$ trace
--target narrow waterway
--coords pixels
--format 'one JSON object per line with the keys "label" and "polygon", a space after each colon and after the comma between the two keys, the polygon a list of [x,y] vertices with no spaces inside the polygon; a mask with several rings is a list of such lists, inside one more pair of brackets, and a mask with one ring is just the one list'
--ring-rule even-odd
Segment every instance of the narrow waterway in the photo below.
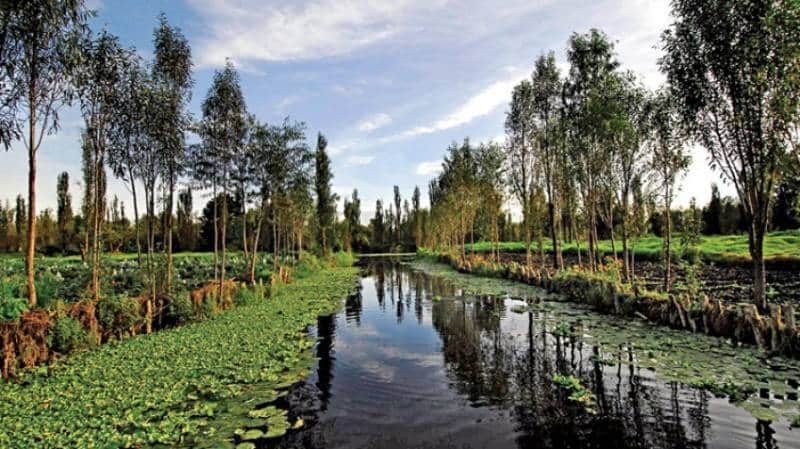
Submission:
{"label": "narrow waterway", "polygon": [[[407,266],[383,260],[367,264],[358,292],[350,297],[339,314],[319,318],[316,328],[318,364],[308,380],[293,388],[289,398],[292,414],[304,418],[304,430],[290,433],[277,444],[281,447],[341,448],[800,448],[800,432],[791,430],[785,418],[773,423],[757,421],[748,411],[706,391],[662,380],[651,371],[626,362],[609,363],[598,348],[580,338],[557,337],[552,330],[559,311],[519,310],[523,302],[505,295],[466,295],[445,278],[416,271]],[[596,396],[592,405],[569,399],[570,392],[554,381],[554,375],[573,376]],[[592,312],[577,310],[572,317]]]}

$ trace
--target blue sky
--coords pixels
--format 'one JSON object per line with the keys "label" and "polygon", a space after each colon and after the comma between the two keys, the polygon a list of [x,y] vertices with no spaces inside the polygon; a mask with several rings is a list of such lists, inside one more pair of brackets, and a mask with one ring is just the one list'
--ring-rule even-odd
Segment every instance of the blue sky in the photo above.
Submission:
{"label": "blue sky", "polygon": [[[571,32],[584,32],[593,27],[604,30],[615,42],[622,66],[638,73],[645,84],[654,89],[664,80],[657,67],[659,33],[670,23],[668,0],[588,1],[512,0],[489,2],[478,0],[453,1],[443,0],[321,0],[280,2],[260,0],[92,0],[91,5],[99,11],[92,28],[106,27],[126,45],[136,47],[146,59],[152,55],[152,32],[161,11],[187,35],[193,50],[195,87],[190,109],[196,116],[214,73],[229,56],[239,68],[248,109],[262,120],[275,124],[287,116],[306,122],[310,144],[319,130],[328,136],[334,170],[334,188],[342,197],[358,187],[365,217],[372,214],[376,198],[391,199],[393,185],[399,185],[404,198],[419,184],[425,198],[427,182],[435,174],[448,143],[469,137],[476,142],[502,138],[504,117],[512,86],[529,75],[536,56],[553,49],[563,73],[565,44]],[[83,122],[76,109],[62,112],[62,131],[45,139],[39,154],[39,209],[55,206],[56,174],[65,170],[70,173],[74,207],[79,207],[80,151],[79,138]],[[677,203],[686,205],[691,197],[707,203],[711,182],[719,182],[702,149],[693,149],[694,162],[684,181]],[[0,165],[0,198],[12,199],[26,190],[26,152],[17,144]],[[129,194],[122,184],[113,180],[108,190],[130,204]],[[199,210],[207,198],[195,196],[195,210]],[[732,194],[731,189],[721,186],[724,194]]]}

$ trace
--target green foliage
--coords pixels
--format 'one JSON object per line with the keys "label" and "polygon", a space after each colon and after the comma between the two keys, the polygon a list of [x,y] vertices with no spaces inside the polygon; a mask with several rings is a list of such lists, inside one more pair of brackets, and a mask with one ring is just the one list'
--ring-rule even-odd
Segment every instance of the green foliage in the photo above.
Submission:
{"label": "green foliage", "polygon": [[64,278],[58,274],[54,274],[49,270],[45,270],[37,276],[35,281],[37,294],[37,306],[47,309],[58,299],[63,299]]}
{"label": "green foliage", "polygon": [[591,414],[596,414],[597,412],[596,396],[588,389],[583,385],[579,379],[572,375],[564,376],[557,374],[553,376],[553,382],[558,385],[564,388],[570,392],[569,399],[582,405],[587,412]]}
{"label": "green foliage", "polygon": [[68,316],[61,316],[56,319],[53,325],[52,334],[49,339],[49,345],[52,350],[62,354],[67,354],[91,347],[94,343],[94,340],[90,333],[83,328],[80,322],[73,318]]}
{"label": "green foliage", "polygon": [[[301,331],[314,323],[318,315],[334,312],[350,289],[357,272],[354,268],[325,270],[286,286],[271,300],[249,307],[229,310],[210,320],[143,337],[136,337],[77,354],[54,366],[51,373],[30,371],[23,374],[22,382],[3,385],[0,389],[0,447],[29,449],[59,447],[132,447],[182,444],[188,446],[221,444],[233,438],[235,430],[250,420],[241,403],[262,404],[267,391],[294,383],[306,376],[313,361],[313,341]],[[282,428],[275,419],[274,431]]]}
{"label": "green foliage", "polygon": [[19,276],[9,276],[0,280],[0,321],[16,321],[22,313],[28,310],[28,302],[24,295],[24,279]]}
{"label": "green foliage", "polygon": [[265,296],[265,287],[257,285],[256,286],[238,289],[233,298],[234,304],[238,307],[255,305],[264,300]]}
{"label": "green foliage", "polygon": [[183,291],[172,293],[167,304],[166,315],[170,322],[177,325],[188,323],[194,320],[196,318],[194,307],[187,291]]}
{"label": "green foliage", "polygon": [[143,317],[139,314],[137,301],[122,294],[105,296],[97,304],[97,318],[102,328],[105,333],[119,335],[129,331],[132,327],[141,322]]}

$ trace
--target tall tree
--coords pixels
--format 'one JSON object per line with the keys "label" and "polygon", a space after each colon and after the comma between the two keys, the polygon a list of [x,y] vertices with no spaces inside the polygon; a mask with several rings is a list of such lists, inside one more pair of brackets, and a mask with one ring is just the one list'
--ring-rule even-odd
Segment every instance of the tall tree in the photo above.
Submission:
{"label": "tall tree", "polygon": [[345,198],[344,209],[344,218],[346,226],[346,230],[347,234],[345,244],[346,250],[350,251],[357,242],[360,234],[360,225],[361,203],[357,189],[354,189],[350,199]]}
{"label": "tall tree", "polygon": [[69,176],[67,172],[62,172],[57,179],[57,222],[59,237],[62,253],[66,254],[70,239],[73,219],[72,198],[69,192]]}
{"label": "tall tree", "polygon": [[414,237],[415,247],[419,249],[422,245],[422,223],[420,213],[421,215],[421,195],[419,187],[415,186],[412,196],[412,206]]}
{"label": "tall tree", "polygon": [[395,185],[393,188],[394,200],[394,209],[396,212],[395,217],[395,244],[398,245],[402,244],[401,237],[401,225],[402,221],[401,202],[402,202],[400,193],[399,186]]}
{"label": "tall tree", "polygon": [[210,167],[215,192],[218,184],[222,189],[222,202],[220,215],[221,221],[219,242],[221,251],[219,270],[220,275],[219,294],[222,298],[226,266],[225,260],[228,196],[232,161],[235,154],[240,151],[245,142],[246,132],[246,108],[239,81],[239,77],[231,61],[227,61],[225,68],[215,73],[213,82],[202,105],[203,119],[199,130],[204,143],[200,148],[202,152],[198,158]]}
{"label": "tall tree", "polygon": [[166,196],[165,206],[164,247],[167,257],[166,282],[165,291],[171,294],[173,270],[172,243],[174,194],[178,178],[182,174],[185,155],[185,133],[189,125],[189,117],[185,109],[190,101],[193,82],[191,74],[192,64],[191,50],[188,41],[179,28],[169,25],[166,16],[162,13],[159,19],[159,25],[154,32],[155,59],[152,69],[155,88],[159,107],[153,112],[157,117],[153,142],[158,145],[160,153],[159,166]]}
{"label": "tall tree", "polygon": [[[36,238],[36,156],[45,134],[56,132],[59,127],[59,111],[74,100],[75,92],[74,76],[81,63],[81,43],[87,31],[87,21],[91,14],[82,0],[32,0],[25,2],[3,2],[4,27],[3,61],[13,67],[8,78],[8,90],[13,94],[3,100],[13,102],[2,106],[22,115],[21,120],[15,120],[28,151],[28,211],[26,267],[28,297],[30,305],[36,305],[36,295],[34,262]],[[27,133],[23,133],[21,128],[27,126]]]}
{"label": "tall tree", "polygon": [[15,217],[15,228],[17,241],[15,251],[22,251],[23,246],[23,242],[27,241],[26,238],[28,222],[27,217],[27,210],[24,197],[19,193],[16,198]]}
{"label": "tall tree", "polygon": [[689,166],[691,159],[685,148],[685,143],[675,107],[667,91],[660,91],[652,101],[651,112],[651,157],[652,169],[656,176],[656,180],[660,187],[664,210],[665,229],[663,233],[664,263],[664,282],[663,287],[666,292],[670,292],[671,276],[671,237],[672,231],[671,206],[674,199],[678,180]]}
{"label": "tall tree", "polygon": [[554,53],[550,52],[546,56],[542,55],[536,60],[532,80],[533,110],[539,124],[540,134],[540,148],[548,212],[553,253],[553,266],[560,269],[564,267],[559,240],[561,221],[560,203],[557,194],[557,156],[554,135],[554,120],[558,113],[558,108],[560,104],[562,87],[559,71],[556,65]]}
{"label": "tall tree", "polygon": [[137,180],[141,178],[146,168],[147,156],[151,147],[148,129],[148,96],[152,90],[152,80],[148,74],[141,59],[135,51],[127,51],[122,62],[122,72],[115,97],[117,101],[115,105],[116,113],[112,115],[109,131],[108,158],[107,162],[115,177],[124,181],[132,196],[137,257],[138,265],[142,267],[141,231],[137,192]]}
{"label": "tall tree", "polygon": [[193,196],[191,186],[178,193],[177,222],[177,227],[178,247],[183,251],[191,251],[195,250],[196,240],[196,235],[194,226],[193,203]]}
{"label": "tall tree", "polygon": [[763,247],[775,187],[780,177],[782,163],[790,150],[797,151],[798,121],[800,114],[800,50],[797,45],[800,40],[800,3],[793,1],[708,1],[701,4],[688,0],[674,0],[671,11],[676,20],[661,38],[666,55],[660,61],[661,70],[666,73],[683,117],[694,138],[708,150],[712,164],[736,189],[748,226],[749,251],[753,267],[753,302],[763,310],[767,310],[766,281]]}
{"label": "tall tree", "polygon": [[104,170],[106,153],[109,142],[109,131],[118,102],[116,96],[119,90],[125,52],[120,46],[117,37],[103,30],[93,39],[88,39],[84,44],[84,62],[79,75],[81,95],[81,109],[86,126],[85,136],[90,141],[86,144],[91,150],[91,169],[95,172],[92,177],[92,198],[96,203],[92,205],[93,215],[91,224],[91,259],[92,273],[91,288],[95,301],[99,300],[99,273],[103,214],[96,212],[103,209],[99,203],[105,199],[100,190],[106,190],[100,183],[106,181],[100,172]]}
{"label": "tall tree", "polygon": [[330,162],[326,149],[327,145],[327,140],[320,132],[318,135],[315,157],[315,176],[314,180],[317,205],[317,217],[319,225],[319,242],[323,256],[328,255],[328,247],[329,243],[328,234],[333,228],[335,216],[335,207],[336,195],[332,193],[331,186],[333,175],[331,171]]}
{"label": "tall tree", "polygon": [[525,239],[526,257],[526,262],[529,268],[532,264],[531,249],[531,227],[530,206],[534,177],[534,143],[532,137],[534,131],[533,127],[533,101],[534,95],[531,82],[524,80],[513,89],[511,102],[506,117],[505,125],[506,135],[506,158],[508,182],[512,193],[519,204],[522,212],[522,226]]}
{"label": "tall tree", "polygon": [[704,234],[709,235],[717,235],[721,233],[721,227],[722,205],[719,189],[715,182],[711,184],[711,197],[708,205],[703,212],[704,216]]}

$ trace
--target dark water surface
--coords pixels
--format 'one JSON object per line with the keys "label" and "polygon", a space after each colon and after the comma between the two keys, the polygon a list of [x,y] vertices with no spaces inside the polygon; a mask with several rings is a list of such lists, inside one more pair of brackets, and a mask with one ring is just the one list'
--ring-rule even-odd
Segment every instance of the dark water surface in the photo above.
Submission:
{"label": "dark water surface", "polygon": [[[289,435],[278,444],[282,447],[331,448],[800,448],[800,432],[791,430],[785,420],[772,424],[757,421],[748,412],[704,391],[656,379],[652,372],[624,364],[601,364],[594,355],[598,348],[560,338],[544,331],[547,314],[534,312],[515,313],[510,310],[522,302],[506,297],[464,296],[444,279],[413,271],[405,266],[385,261],[368,264],[358,292],[349,298],[340,314],[320,318],[316,328],[318,365],[309,380],[292,389],[289,399],[293,414],[305,419],[304,430]],[[552,381],[555,374],[573,375],[597,395],[597,414],[589,414],[582,405],[568,399],[569,393]]]}

